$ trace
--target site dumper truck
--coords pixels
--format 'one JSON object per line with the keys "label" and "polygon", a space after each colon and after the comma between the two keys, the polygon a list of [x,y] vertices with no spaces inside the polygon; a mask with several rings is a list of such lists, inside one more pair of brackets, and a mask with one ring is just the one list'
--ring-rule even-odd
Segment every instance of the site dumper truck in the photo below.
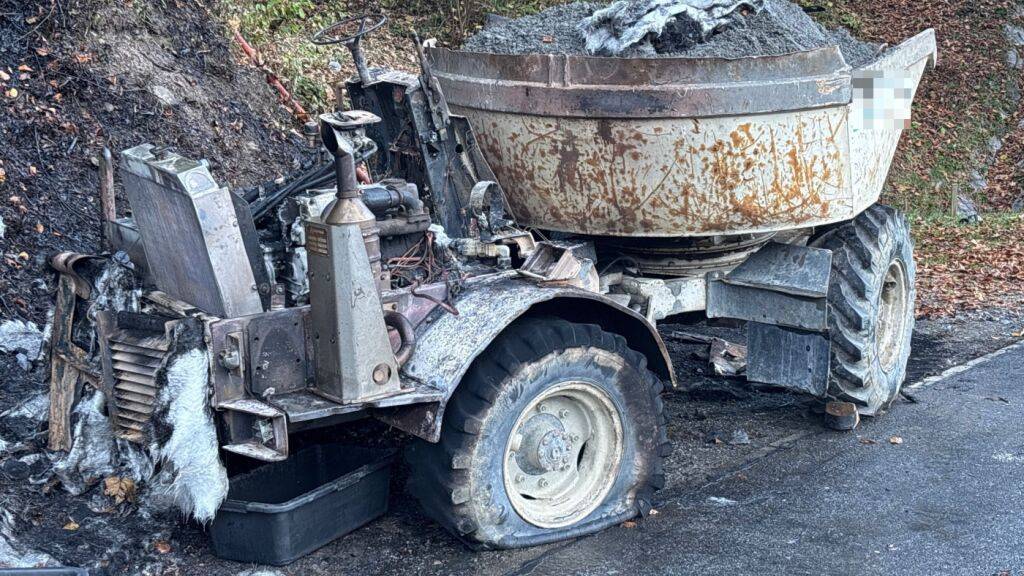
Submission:
{"label": "site dumper truck", "polygon": [[[905,373],[914,318],[914,264],[907,220],[895,210],[877,203],[918,83],[937,51],[931,30],[883,51],[870,64],[851,70],[836,47],[769,57],[730,60],[479,54],[417,45],[421,74],[367,68],[358,41],[384,20],[361,15],[321,31],[313,41],[350,47],[360,74],[348,82],[349,109],[323,114],[308,130],[328,162],[285,183],[235,193],[218,182],[208,165],[148,144],[121,151],[118,164],[130,215],[105,222],[109,253],[100,257],[66,254],[53,258],[61,277],[52,343],[52,448],[69,447],[69,409],[83,385],[102,390],[117,436],[145,446],[153,436],[160,392],[181,349],[202,350],[209,362],[204,376],[221,451],[268,463],[289,458],[289,436],[298,431],[372,416],[412,436],[410,486],[431,516],[471,545],[487,548],[535,545],[596,531],[650,510],[653,493],[666,483],[661,461],[671,452],[661,394],[689,376],[675,372],[655,324],[678,314],[746,322],[747,379],[853,405],[863,416],[880,414],[896,399]],[[131,269],[131,297],[111,298],[110,266]]]}

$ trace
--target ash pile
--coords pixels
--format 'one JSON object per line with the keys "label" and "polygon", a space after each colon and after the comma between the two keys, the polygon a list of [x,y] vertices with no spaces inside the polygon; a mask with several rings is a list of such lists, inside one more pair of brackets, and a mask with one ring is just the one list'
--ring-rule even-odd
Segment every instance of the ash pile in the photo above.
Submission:
{"label": "ash pile", "polygon": [[485,27],[462,46],[465,51],[504,54],[572,54],[634,58],[643,57],[737,58],[779,55],[812,50],[833,45],[838,46],[849,66],[858,67],[872,61],[884,47],[857,39],[844,29],[828,30],[816,22],[799,6],[786,0],[620,0],[609,4],[578,2],[556,6],[534,15],[514,20],[491,16]]}

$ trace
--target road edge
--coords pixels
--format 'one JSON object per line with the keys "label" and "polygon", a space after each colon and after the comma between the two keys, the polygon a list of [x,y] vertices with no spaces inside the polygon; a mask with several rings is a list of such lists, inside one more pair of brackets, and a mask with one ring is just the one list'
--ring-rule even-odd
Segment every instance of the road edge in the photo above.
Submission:
{"label": "road edge", "polygon": [[926,388],[953,376],[960,374],[978,365],[1008,353],[1017,349],[1024,349],[1024,340],[1019,340],[992,352],[976,358],[965,363],[951,367],[938,374],[924,378],[903,387],[904,390],[918,390]]}

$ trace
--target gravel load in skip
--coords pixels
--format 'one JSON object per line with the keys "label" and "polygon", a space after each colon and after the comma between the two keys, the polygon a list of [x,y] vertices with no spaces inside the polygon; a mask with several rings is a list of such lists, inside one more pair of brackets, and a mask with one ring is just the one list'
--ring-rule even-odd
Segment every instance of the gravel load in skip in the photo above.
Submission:
{"label": "gravel load in skip", "polygon": [[848,64],[855,67],[868,63],[876,57],[882,47],[855,39],[846,29],[828,30],[816,22],[799,6],[787,0],[620,0],[609,4],[578,2],[556,6],[536,14],[517,19],[491,18],[481,31],[467,40],[462,49],[467,51],[506,54],[575,54],[629,57],[652,57],[735,58],[786,54],[837,45]]}

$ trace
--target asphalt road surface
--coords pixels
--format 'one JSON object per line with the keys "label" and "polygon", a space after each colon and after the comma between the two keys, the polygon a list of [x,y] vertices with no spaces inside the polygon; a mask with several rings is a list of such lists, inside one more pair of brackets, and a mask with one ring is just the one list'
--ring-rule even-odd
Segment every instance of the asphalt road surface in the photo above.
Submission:
{"label": "asphalt road surface", "polygon": [[[854,433],[829,432],[801,399],[772,395],[766,400],[729,401],[666,397],[673,416],[670,433],[677,449],[666,465],[670,485],[658,493],[658,514],[584,538],[539,548],[493,552],[470,552],[420,513],[415,503],[396,488],[388,515],[273,574],[412,574],[509,576],[742,574],[833,575],[1024,575],[1024,344],[910,393],[915,401],[898,403],[885,417],[866,420]],[[707,433],[741,426],[751,435],[751,445],[731,446],[708,442]],[[221,561],[206,557],[190,567],[206,565],[216,574],[237,574],[245,566]],[[198,537],[186,547],[206,548]]]}
{"label": "asphalt road surface", "polygon": [[[473,553],[427,517],[403,487],[409,471],[399,465],[394,474],[389,513],[286,567],[266,569],[215,558],[206,529],[175,516],[150,518],[109,512],[100,487],[81,497],[20,482],[0,482],[0,505],[13,513],[14,532],[21,544],[50,554],[68,564],[101,567],[95,574],[167,574],[324,576],[341,574],[380,575],[480,576],[721,574],[936,575],[1024,576],[1024,343],[911,393],[915,402],[900,401],[882,418],[866,420],[854,433],[826,431],[812,399],[784,393],[766,393],[705,376],[706,360],[695,359],[699,348],[682,345],[668,325],[664,333],[677,368],[687,371],[686,389],[664,395],[674,453],[666,460],[667,487],[655,495],[658,514],[574,541],[522,550]],[[1004,322],[919,322],[910,366],[912,382],[1001,347],[1023,319],[1015,317]],[[735,445],[710,440],[731,437],[741,429],[751,442]],[[154,542],[166,542],[172,551],[158,551]],[[70,520],[81,526],[75,531],[64,529]],[[384,426],[376,425],[369,432],[387,434]]]}
{"label": "asphalt road surface", "polygon": [[700,574],[961,575],[1024,574],[1024,348],[1019,348],[913,393],[918,403],[902,405],[884,418],[864,424],[857,435],[819,431],[814,442],[790,440],[755,455],[701,487],[664,496],[659,514],[630,528],[619,528],[548,551],[507,574]]}

